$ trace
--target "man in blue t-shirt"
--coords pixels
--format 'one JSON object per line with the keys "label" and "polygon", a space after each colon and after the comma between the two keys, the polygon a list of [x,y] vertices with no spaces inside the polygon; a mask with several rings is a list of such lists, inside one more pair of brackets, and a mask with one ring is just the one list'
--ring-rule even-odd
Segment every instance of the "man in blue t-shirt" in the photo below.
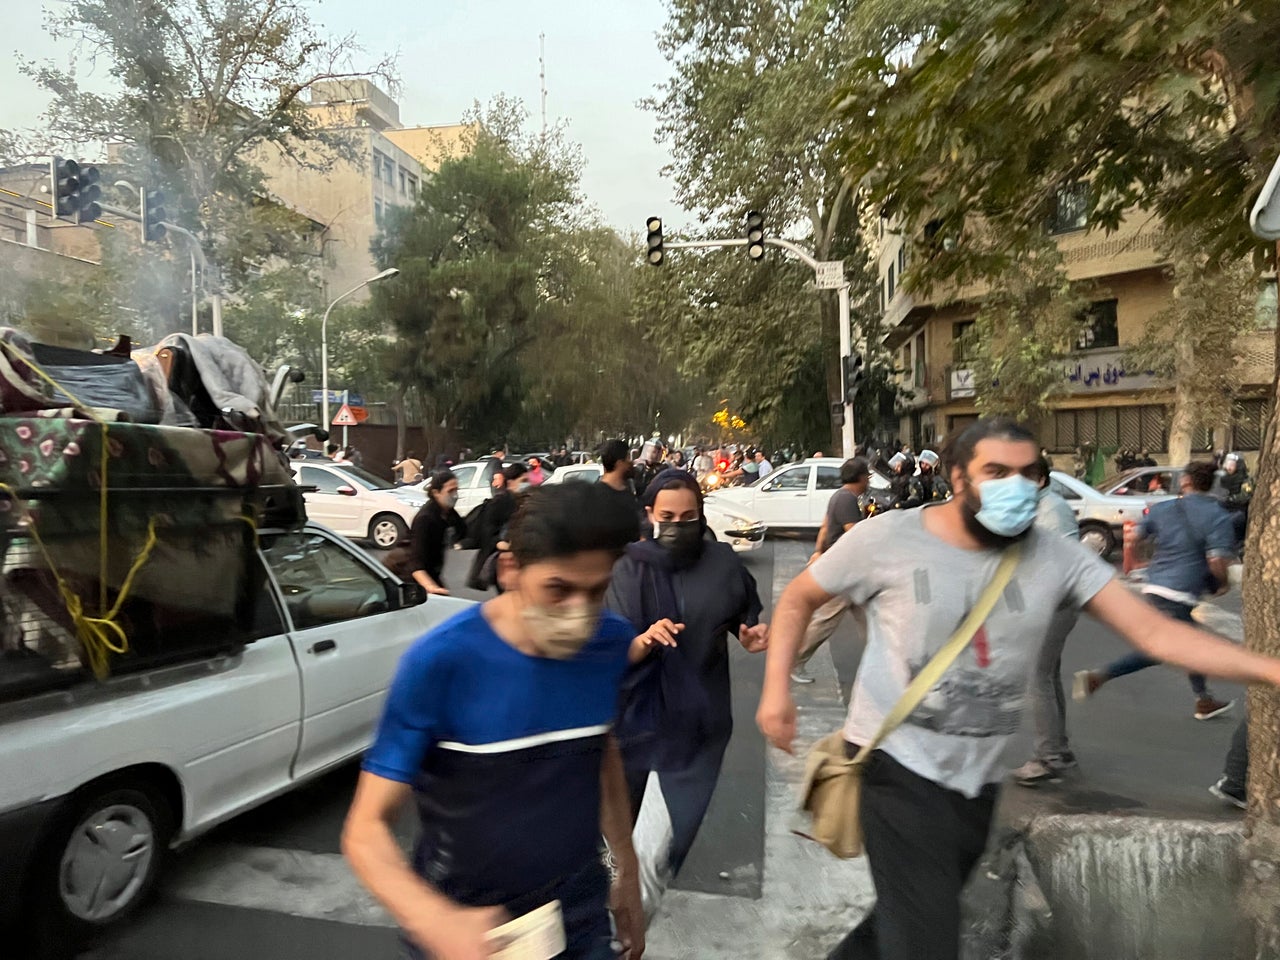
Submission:
{"label": "man in blue t-shirt", "polygon": [[[499,558],[499,576],[506,592],[437,626],[408,650],[398,667],[375,742],[367,754],[343,836],[343,849],[357,875],[402,926],[410,957],[438,960],[480,960],[493,950],[485,938],[493,927],[559,900],[568,959],[603,960],[613,956],[608,868],[604,864],[603,836],[616,868],[612,907],[617,939],[637,958],[643,953],[643,921],[627,791],[620,755],[610,732],[634,631],[624,619],[601,612],[614,561],[637,535],[638,518],[600,485],[566,484],[527,493],[509,529],[510,551]],[[400,850],[392,829],[411,796],[416,801],[421,827],[411,864]]]}

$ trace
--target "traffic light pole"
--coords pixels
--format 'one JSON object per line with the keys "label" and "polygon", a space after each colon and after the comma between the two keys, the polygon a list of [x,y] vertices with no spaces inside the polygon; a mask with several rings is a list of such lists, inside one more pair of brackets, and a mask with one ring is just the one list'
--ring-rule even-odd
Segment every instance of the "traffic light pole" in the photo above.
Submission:
{"label": "traffic light pole", "polygon": [[[837,288],[839,319],[840,353],[841,359],[852,354],[849,283],[844,282]],[[843,422],[841,435],[843,455],[846,459],[853,456],[856,444],[852,403],[842,387]],[[729,238],[720,240],[672,241],[662,243],[665,249],[705,249],[748,246],[749,241],[744,238]],[[764,237],[762,243],[787,251],[814,270],[816,281],[821,270],[820,263],[812,254],[790,241],[772,237]]]}

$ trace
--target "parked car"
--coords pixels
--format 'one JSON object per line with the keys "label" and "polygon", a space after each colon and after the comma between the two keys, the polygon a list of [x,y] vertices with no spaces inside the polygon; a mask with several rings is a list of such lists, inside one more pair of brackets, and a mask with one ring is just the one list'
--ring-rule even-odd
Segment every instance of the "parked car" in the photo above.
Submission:
{"label": "parked car", "polygon": [[381,549],[388,549],[407,537],[414,518],[426,501],[424,493],[409,486],[395,487],[384,479],[351,464],[320,463],[309,461],[290,461],[299,486],[313,489],[303,492],[308,516],[343,535],[355,539],[368,539]]}
{"label": "parked car", "polygon": [[[759,549],[763,544],[767,531],[766,525],[751,517],[747,511],[712,502],[709,498],[705,504],[705,515],[708,526],[719,540],[727,543],[737,552],[749,552]],[[577,482],[598,482],[603,473],[603,466],[597,462],[563,467],[546,480],[546,484],[555,484]]]}
{"label": "parked car", "polygon": [[155,654],[139,651],[105,681],[92,679],[69,632],[44,631],[32,648],[59,681],[55,687],[12,694],[0,706],[0,921],[60,930],[93,932],[125,918],[154,888],[170,848],[361,755],[370,744],[395,664],[408,646],[431,627],[464,609],[468,600],[426,596],[416,584],[402,582],[347,541],[315,523],[296,530],[261,529],[253,562],[250,627],[229,638],[225,630],[196,641],[187,622],[163,623]]}
{"label": "parked car", "polygon": [[[1059,471],[1050,473],[1050,488],[1064,498],[1071,507],[1079,524],[1081,541],[1105,559],[1121,540],[1124,523],[1128,521],[1139,522],[1150,503],[1168,499],[1168,495],[1127,493],[1110,493],[1090,486],[1083,481]],[[1121,489],[1133,482],[1132,478],[1121,483]],[[1116,484],[1108,484],[1112,489],[1116,489]],[[1158,468],[1144,468],[1149,472]]]}
{"label": "parked car", "polygon": [[[841,462],[833,458],[811,458],[801,462],[779,467],[762,480],[758,480],[746,486],[731,486],[718,489],[707,497],[707,504],[734,511],[746,510],[770,528],[805,529],[817,530],[822,524],[830,497],[841,487],[840,476]],[[877,471],[871,470],[869,496],[884,508],[891,503],[890,481]]]}

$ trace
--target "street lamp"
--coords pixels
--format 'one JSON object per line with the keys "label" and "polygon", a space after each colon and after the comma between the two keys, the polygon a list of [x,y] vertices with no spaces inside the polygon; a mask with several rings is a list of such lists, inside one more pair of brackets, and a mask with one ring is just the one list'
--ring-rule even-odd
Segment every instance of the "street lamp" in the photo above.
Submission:
{"label": "street lamp", "polygon": [[327,339],[327,322],[332,309],[340,302],[368,285],[391,278],[399,274],[398,268],[390,267],[367,279],[339,296],[328,305],[322,319],[322,356],[321,360],[322,422],[323,429],[329,430],[330,425],[330,414]]}

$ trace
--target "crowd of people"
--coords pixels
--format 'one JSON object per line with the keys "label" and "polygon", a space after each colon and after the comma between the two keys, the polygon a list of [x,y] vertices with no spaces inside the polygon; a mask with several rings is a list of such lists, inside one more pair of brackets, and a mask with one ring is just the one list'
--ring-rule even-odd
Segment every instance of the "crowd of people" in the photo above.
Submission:
{"label": "crowd of people", "polygon": [[[813,682],[805,666],[848,613],[867,642],[843,729],[846,756],[876,743],[863,769],[860,818],[878,902],[829,955],[836,960],[955,958],[960,948],[960,889],[985,848],[1002,779],[1001,756],[1026,703],[1035,732],[1034,755],[1013,776],[1024,787],[1060,780],[1077,762],[1066,731],[1062,652],[1082,608],[1134,646],[1131,656],[1075,677],[1073,694],[1087,700],[1113,681],[1160,662],[1188,670],[1196,719],[1212,720],[1234,707],[1211,694],[1207,676],[1280,686],[1280,664],[1199,630],[1189,613],[1202,596],[1223,591],[1236,542],[1230,496],[1246,497],[1244,462],[1227,459],[1228,502],[1210,497],[1217,465],[1194,463],[1181,472],[1183,496],[1153,505],[1139,532],[1155,549],[1141,596],[1117,582],[1116,570],[1080,544],[1072,509],[1049,488],[1050,463],[1025,426],[988,417],[952,437],[942,453],[873,447],[844,462],[809,564],[784,590],[768,625],[751,571],[706,526],[703,475],[711,472],[765,475],[774,468],[762,451],[674,450],[609,440],[599,450],[600,482],[536,485],[537,464],[507,463],[493,473],[494,495],[468,524],[456,512],[457,479],[446,468],[431,475],[427,503],[412,527],[412,577],[431,593],[444,593],[443,564],[449,534],[478,548],[467,584],[498,594],[435,628],[412,648],[400,665],[344,831],[343,848],[359,877],[398,920],[409,957],[467,960],[489,955],[491,930],[532,910],[553,911],[562,957],[581,960],[643,955],[646,924],[689,852],[709,805],[732,729],[729,643],[768,655],[756,722],[768,743],[790,752],[797,732],[792,684]],[[943,677],[905,718],[890,716],[912,680],[935,658],[995,575],[1011,562],[1012,578]],[[1243,720],[1215,795],[1242,804],[1247,755]],[[422,832],[411,859],[400,852],[393,826],[409,800],[416,802]],[[893,498],[882,519],[867,522],[872,471],[889,476]],[[636,832],[643,816],[662,823],[658,831]]]}

